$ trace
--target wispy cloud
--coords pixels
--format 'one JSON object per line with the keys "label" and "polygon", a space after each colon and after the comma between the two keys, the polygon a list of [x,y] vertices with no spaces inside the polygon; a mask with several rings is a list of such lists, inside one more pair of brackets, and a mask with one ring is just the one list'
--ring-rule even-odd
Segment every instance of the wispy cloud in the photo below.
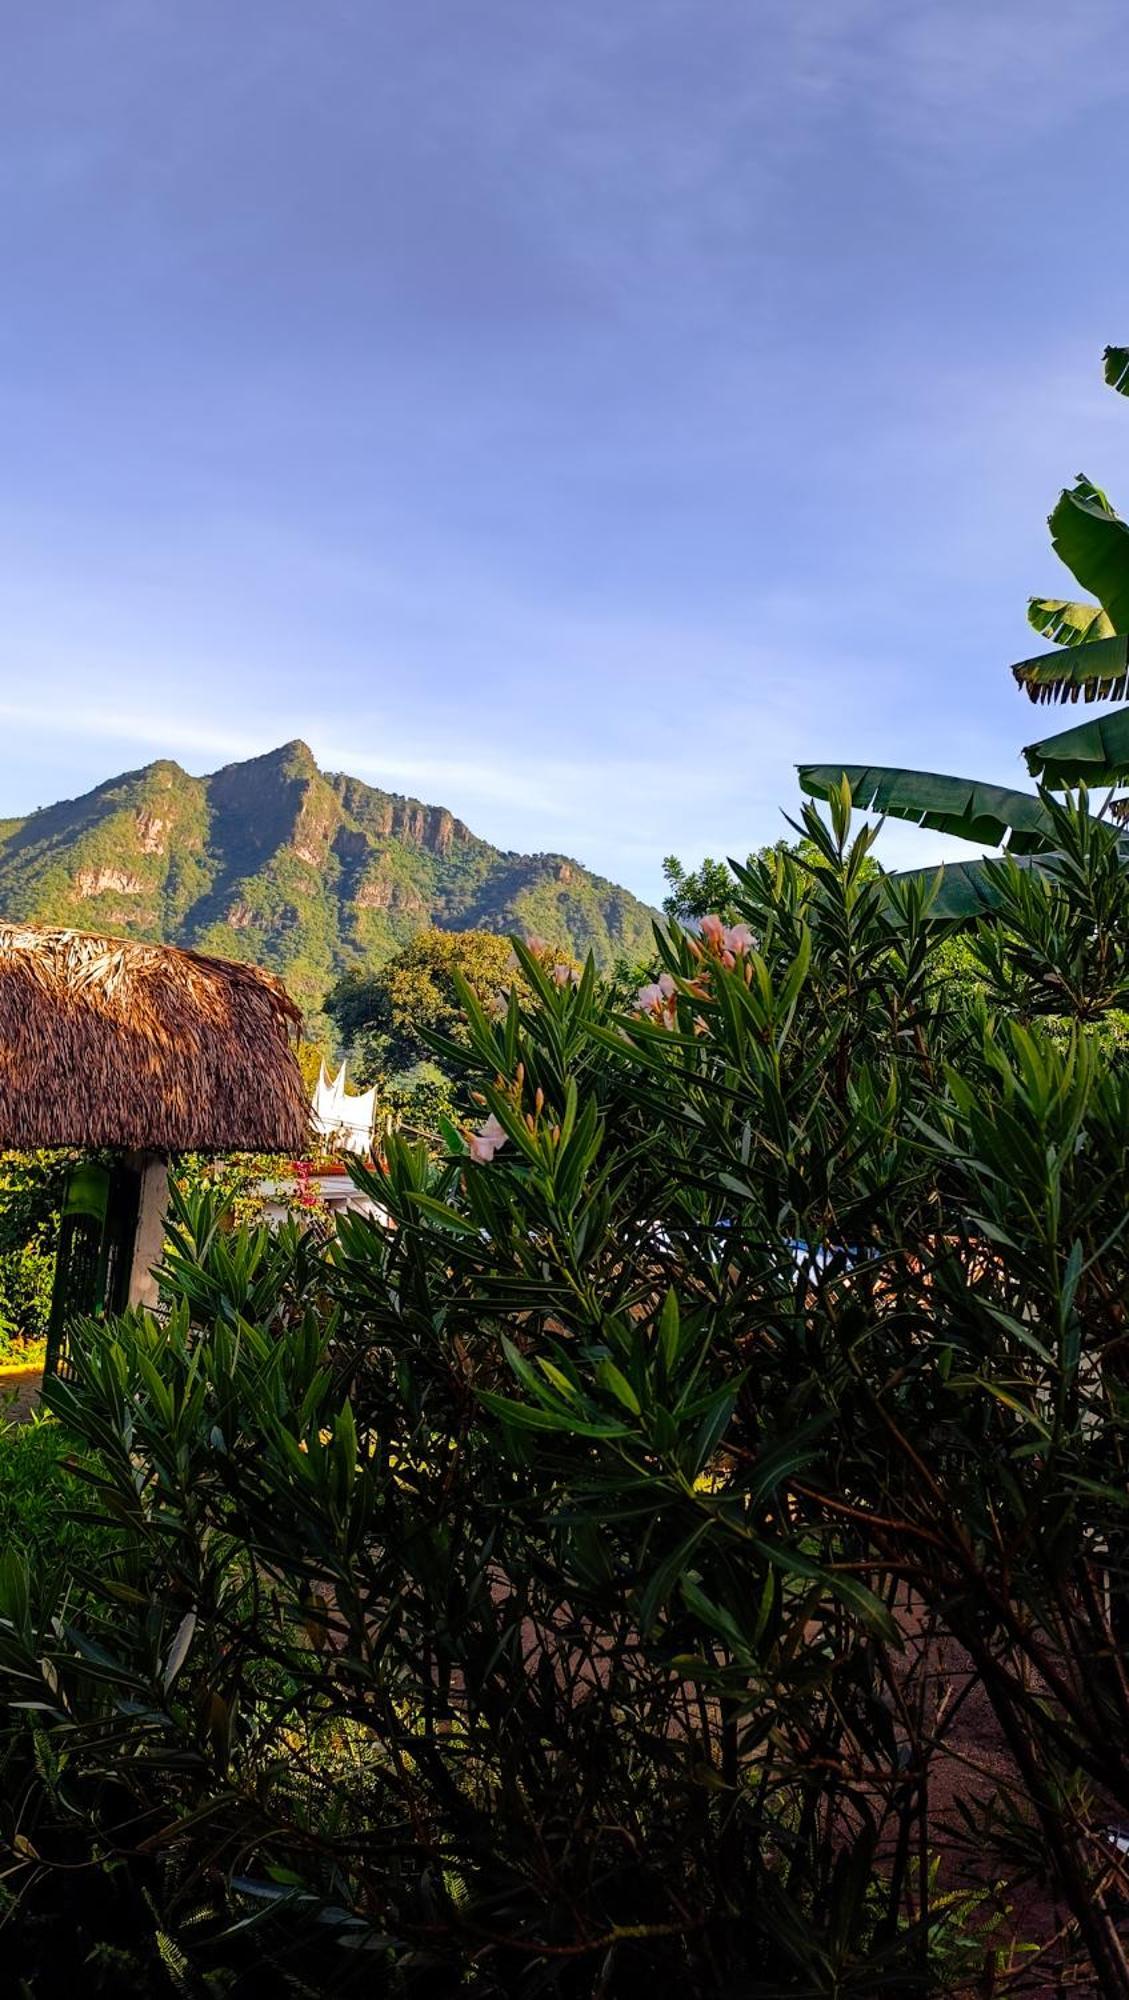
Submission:
{"label": "wispy cloud", "polygon": [[1077,0],[1067,9],[1054,0],[1008,0],[986,7],[978,0],[907,0],[893,8],[884,0],[809,0],[786,10],[785,38],[794,81],[850,110],[854,119],[896,140],[909,155],[947,153],[982,157],[1069,123],[1081,113],[1121,96],[1124,14],[1117,0]]}
{"label": "wispy cloud", "polygon": [[[576,0],[549,12],[508,0],[477,10],[426,0],[398,11],[333,0],[313,12],[267,4],[158,10],[137,0],[93,0],[59,31],[25,8],[6,44],[0,99],[10,171],[0,182],[4,254],[0,812],[40,792],[94,783],[125,762],[171,753],[199,768],[305,736],[323,764],[447,804],[501,846],[560,848],[655,895],[663,850],[737,852],[779,833],[798,758],[888,761],[1015,779],[1026,718],[1005,671],[1024,646],[1023,599],[1055,577],[1042,516],[1078,463],[1115,486],[1126,418],[1098,381],[1099,346],[1125,331],[1105,318],[1129,141],[1101,108],[1120,82],[1122,15],[1114,0],[776,0],[704,10],[692,0]],[[887,838],[924,859],[941,845],[907,828]]]}
{"label": "wispy cloud", "polygon": [[502,846],[518,844],[518,830],[526,845],[547,845],[566,831],[592,849],[595,813],[601,822],[598,844],[627,845],[653,862],[675,816],[685,832],[702,819],[720,821],[719,806],[730,796],[721,758],[709,751],[697,764],[675,743],[665,757],[650,750],[638,756],[589,752],[566,756],[542,747],[527,758],[470,741],[462,753],[389,739],[372,748],[381,731],[361,726],[346,740],[302,715],[276,709],[258,724],[198,722],[180,706],[166,710],[1,702],[0,724],[30,741],[45,738],[140,751],[147,760],[160,756],[188,759],[199,769],[201,760],[232,761],[252,757],[299,734],[308,740],[322,768],[364,777],[382,788],[410,791],[431,803],[455,804],[465,816],[477,813],[476,829]]}

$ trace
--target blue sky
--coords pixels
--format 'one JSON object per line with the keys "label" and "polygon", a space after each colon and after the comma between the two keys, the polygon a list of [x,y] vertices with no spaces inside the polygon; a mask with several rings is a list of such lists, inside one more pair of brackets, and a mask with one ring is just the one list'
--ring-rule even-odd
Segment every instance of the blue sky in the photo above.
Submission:
{"label": "blue sky", "polygon": [[[563,850],[654,897],[663,853],[741,852],[781,831],[797,758],[905,763],[1018,782],[1018,746],[1041,727],[1005,669],[1039,644],[1023,620],[1026,593],[1062,585],[1043,517],[1077,469],[1129,495],[1129,409],[1101,385],[1102,345],[1129,339],[1129,301],[1117,276],[1129,151],[1126,14],[1111,0],[603,0],[317,0],[90,0],[60,9],[7,0],[0,91],[0,813],[22,812],[164,753],[199,771],[302,734],[325,765],[448,805],[501,846]],[[935,835],[888,832],[887,858],[938,854]]]}

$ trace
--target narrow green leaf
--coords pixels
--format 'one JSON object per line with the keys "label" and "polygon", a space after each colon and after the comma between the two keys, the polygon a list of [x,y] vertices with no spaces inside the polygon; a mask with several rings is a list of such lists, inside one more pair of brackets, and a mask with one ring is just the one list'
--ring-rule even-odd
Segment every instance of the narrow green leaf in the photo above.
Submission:
{"label": "narrow green leaf", "polygon": [[637,1395],[624,1374],[610,1358],[606,1357],[599,1362],[596,1371],[596,1379],[601,1386],[609,1390],[616,1398],[633,1416],[641,1415],[641,1406]]}
{"label": "narrow green leaf", "polygon": [[409,1196],[413,1206],[432,1219],[440,1222],[448,1229],[462,1235],[478,1237],[482,1232],[477,1224],[436,1198],[418,1191],[412,1191]]}
{"label": "narrow green leaf", "polygon": [[670,1287],[664,1300],[659,1327],[659,1345],[663,1366],[668,1378],[672,1375],[680,1351],[681,1327],[678,1299],[674,1290]]}

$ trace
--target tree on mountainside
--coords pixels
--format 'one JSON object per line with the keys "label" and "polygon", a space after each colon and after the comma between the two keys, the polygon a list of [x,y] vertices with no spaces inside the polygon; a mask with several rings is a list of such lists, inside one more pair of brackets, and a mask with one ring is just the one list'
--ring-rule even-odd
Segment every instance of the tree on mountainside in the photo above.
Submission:
{"label": "tree on mountainside", "polygon": [[[812,796],[828,798],[846,776],[854,804],[984,845],[1001,846],[1040,873],[1039,857],[1056,851],[1056,813],[1047,793],[1074,787],[1117,788],[1129,777],[1129,706],[1024,747],[1028,773],[1041,783],[1038,794],[946,775],[887,767],[800,765],[800,785]],[[1034,596],[1027,607],[1030,624],[1061,650],[1015,663],[1012,674],[1033,702],[1121,700],[1129,693],[1129,525],[1118,516],[1107,495],[1083,474],[1062,492],[1048,519],[1053,548],[1082,588],[1093,593],[1097,603]],[[996,880],[991,869],[973,861],[946,868],[937,906],[940,914],[961,918],[995,904]],[[1105,380],[1121,395],[1129,394],[1129,349],[1110,347],[1105,350]],[[1123,823],[1129,815],[1129,798],[1109,802],[1108,813]]]}

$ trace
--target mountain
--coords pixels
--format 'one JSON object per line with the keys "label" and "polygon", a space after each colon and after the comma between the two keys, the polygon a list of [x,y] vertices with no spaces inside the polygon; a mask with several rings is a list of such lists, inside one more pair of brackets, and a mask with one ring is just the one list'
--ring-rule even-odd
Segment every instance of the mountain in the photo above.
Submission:
{"label": "mountain", "polygon": [[627,892],[560,855],[503,852],[476,836],[446,809],[379,790],[345,775],[321,772],[305,743],[296,742],[197,779],[166,759],[110,780],[78,799],[43,808],[23,820],[0,820],[0,915],[9,920],[39,921],[158,939],[268,966],[282,975],[301,1006],[314,1013],[337,974],[353,965],[378,965],[425,925],[537,934],[582,956],[591,950],[601,964],[650,952],[652,912]]}

